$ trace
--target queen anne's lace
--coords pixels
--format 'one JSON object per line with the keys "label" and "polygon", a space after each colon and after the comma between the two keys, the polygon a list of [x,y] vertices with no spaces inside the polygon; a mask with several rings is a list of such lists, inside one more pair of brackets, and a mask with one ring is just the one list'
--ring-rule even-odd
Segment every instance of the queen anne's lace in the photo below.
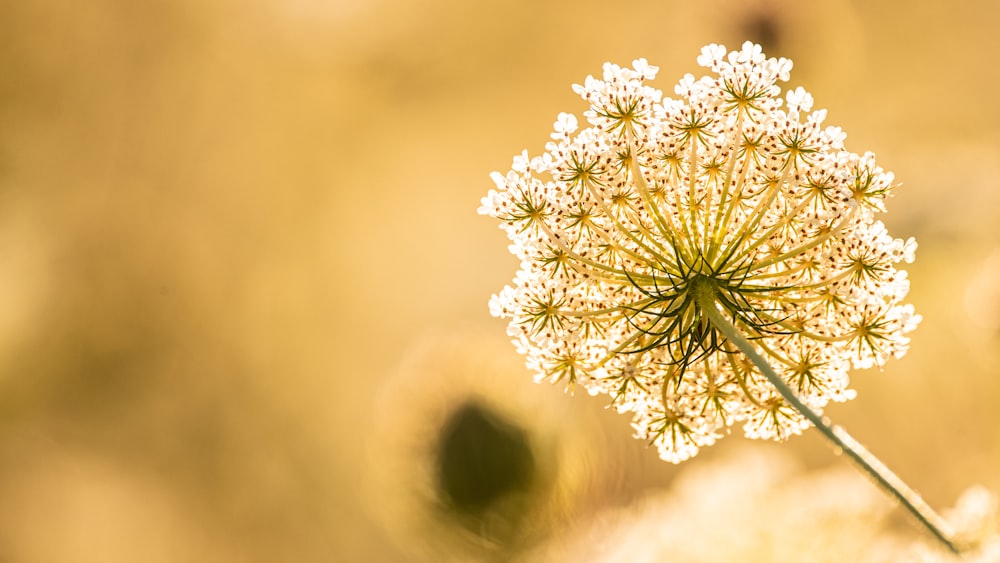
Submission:
{"label": "queen anne's lace", "polygon": [[777,81],[787,81],[792,61],[764,57],[758,45],[748,43],[730,54],[719,44],[705,47],[697,61],[715,74],[698,79],[688,74],[675,86],[676,100],[645,84],[658,70],[640,58],[629,69],[606,63],[602,80],[591,77],[573,89],[591,105],[584,115],[591,126],[580,129],[576,116],[560,113],[544,155],[531,158],[526,152],[515,157],[510,172],[492,174],[497,187],[484,198],[479,212],[499,218],[522,265],[512,283],[490,300],[492,314],[511,319],[508,331],[540,379],[583,385],[591,394],[608,393],[619,412],[633,411],[636,435],[656,443],[662,458],[679,463],[739,424],[750,438],[783,439],[809,425],[699,309],[696,286],[710,284],[722,310],[812,408],[851,398],[847,370],[880,366],[890,357],[902,357],[920,317],[903,300],[909,288],[906,274],[894,265],[912,261],[916,242],[892,238],[876,216],[894,185],[893,175],[876,165],[873,153],[855,154],[844,150],[844,132],[824,124],[825,110],[812,111],[813,97],[800,87],[781,96]]}

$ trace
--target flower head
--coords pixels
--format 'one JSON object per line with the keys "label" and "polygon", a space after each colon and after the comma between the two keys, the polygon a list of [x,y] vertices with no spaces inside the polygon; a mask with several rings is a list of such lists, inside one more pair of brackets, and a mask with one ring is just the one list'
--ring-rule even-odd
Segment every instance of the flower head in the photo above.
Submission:
{"label": "flower head", "polygon": [[508,331],[540,380],[562,381],[610,397],[618,411],[632,411],[637,435],[656,444],[662,458],[679,463],[739,424],[750,438],[783,439],[809,425],[703,313],[701,295],[710,294],[717,307],[745,334],[808,405],[819,410],[829,402],[851,399],[847,370],[878,366],[905,353],[919,317],[903,300],[908,290],[907,272],[896,269],[898,262],[912,261],[915,242],[892,238],[877,217],[895,185],[893,175],[876,165],[873,153],[857,154],[845,150],[842,129],[824,125],[825,110],[813,110],[813,97],[800,87],[783,95],[777,83],[788,79],[792,64],[786,59],[766,58],[759,46],[749,43],[733,53],[718,45],[705,46],[697,62],[713,71],[709,77],[683,76],[670,98],[648,84],[658,69],[639,59],[629,69],[606,63],[602,79],[591,77],[573,89],[590,105],[584,129],[574,115],[560,114],[543,155],[520,154],[507,174],[493,173],[496,188],[484,198],[479,212],[498,218],[522,264],[512,283],[491,299],[492,314],[511,319]]}

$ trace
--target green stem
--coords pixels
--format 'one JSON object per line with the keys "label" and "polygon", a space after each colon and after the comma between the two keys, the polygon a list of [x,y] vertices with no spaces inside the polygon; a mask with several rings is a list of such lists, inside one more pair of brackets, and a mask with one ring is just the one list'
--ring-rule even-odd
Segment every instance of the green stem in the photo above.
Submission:
{"label": "green stem", "polygon": [[831,423],[799,399],[795,393],[775,371],[765,358],[758,353],[753,345],[741,332],[734,323],[725,317],[717,307],[714,284],[705,282],[697,288],[699,305],[715,327],[749,359],[778,391],[782,397],[827,437],[833,444],[844,452],[890,494],[900,501],[931,533],[954,553],[959,554],[961,550],[954,540],[954,533],[949,524],[924,501],[922,497],[842,428]]}

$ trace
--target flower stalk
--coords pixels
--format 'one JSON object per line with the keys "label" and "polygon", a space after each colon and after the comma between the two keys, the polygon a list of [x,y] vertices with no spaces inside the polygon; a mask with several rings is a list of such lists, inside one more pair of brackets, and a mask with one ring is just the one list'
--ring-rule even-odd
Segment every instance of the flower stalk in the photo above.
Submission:
{"label": "flower stalk", "polygon": [[865,472],[884,489],[903,504],[910,513],[914,515],[925,528],[955,554],[960,554],[962,550],[954,541],[954,532],[945,520],[897,475],[840,426],[833,424],[799,399],[795,393],[775,371],[768,361],[761,355],[735,324],[724,316],[718,309],[716,290],[710,278],[703,278],[693,290],[697,297],[700,309],[715,327],[750,360],[775,388],[786,402],[808,420],[841,451],[845,453]]}

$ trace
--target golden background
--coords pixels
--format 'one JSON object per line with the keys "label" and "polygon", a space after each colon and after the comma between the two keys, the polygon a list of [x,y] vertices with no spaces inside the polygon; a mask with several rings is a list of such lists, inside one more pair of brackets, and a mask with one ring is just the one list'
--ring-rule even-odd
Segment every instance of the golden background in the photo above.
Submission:
{"label": "golden background", "polygon": [[[707,42],[735,48],[746,38],[764,42],[766,53],[793,59],[791,87],[803,85],[846,133],[850,151],[872,150],[902,184],[884,219],[894,237],[916,236],[921,246],[910,272],[912,301],[924,318],[906,358],[853,377],[859,399],[827,410],[937,506],[949,506],[964,487],[978,482],[1000,491],[1000,258],[1000,199],[999,8],[990,0],[942,2],[597,2],[330,0],[91,1],[78,3],[38,0],[0,4],[0,562],[249,561],[405,561],[407,555],[376,522],[368,477],[379,418],[375,397],[413,347],[430,334],[484,328],[502,338],[504,323],[488,317],[487,298],[510,280],[517,266],[495,221],[476,215],[477,204],[516,152],[541,152],[556,114],[586,109],[570,88],[610,60],[624,65],[641,56],[662,69],[654,85],[669,93]],[[631,440],[625,416],[605,420],[607,439],[623,452],[606,504],[621,504],[669,481],[677,469]],[[814,467],[842,462],[810,431],[786,446]],[[701,455],[709,458],[746,440],[733,435]],[[602,401],[562,396],[580,408],[601,411]],[[525,393],[559,393],[526,383]]]}

